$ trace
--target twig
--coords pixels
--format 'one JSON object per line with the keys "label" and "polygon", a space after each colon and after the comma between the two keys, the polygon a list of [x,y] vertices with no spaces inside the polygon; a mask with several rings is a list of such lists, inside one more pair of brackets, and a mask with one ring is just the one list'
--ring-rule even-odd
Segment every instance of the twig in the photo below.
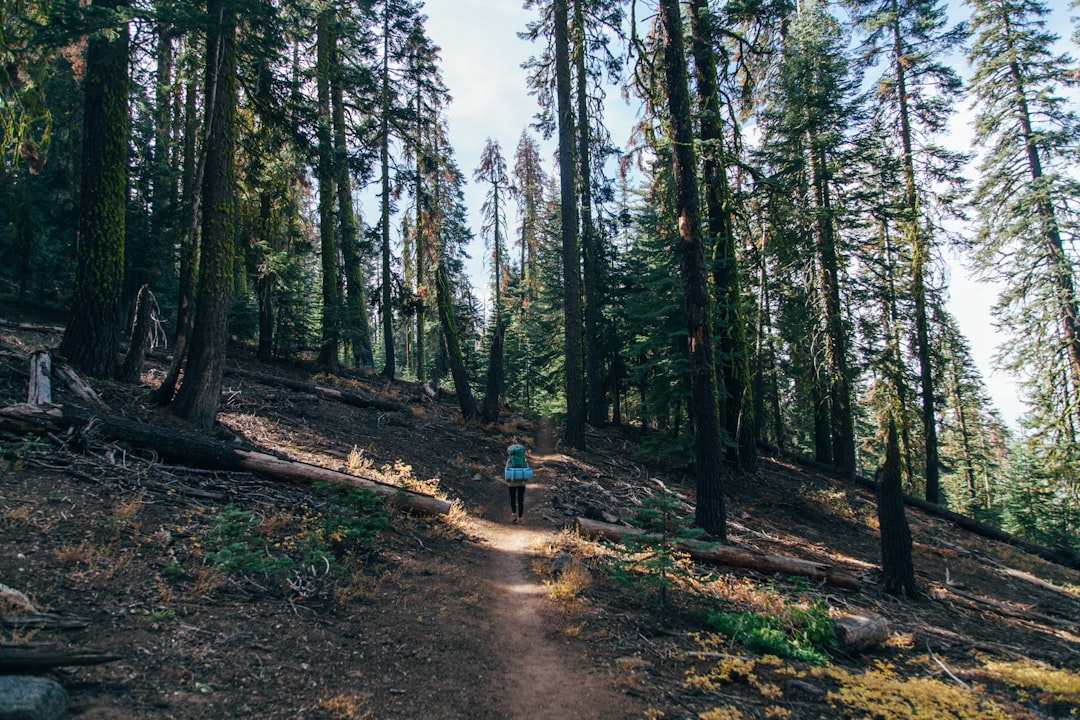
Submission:
{"label": "twig", "polygon": [[971,690],[970,686],[953,674],[947,667],[933,652],[928,642],[927,645],[927,649],[930,656],[952,680],[969,691]]}

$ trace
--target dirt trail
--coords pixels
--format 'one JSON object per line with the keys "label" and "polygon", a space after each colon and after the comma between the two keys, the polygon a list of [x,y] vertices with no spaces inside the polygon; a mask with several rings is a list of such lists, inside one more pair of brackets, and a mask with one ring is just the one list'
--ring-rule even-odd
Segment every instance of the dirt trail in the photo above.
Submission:
{"label": "dirt trail", "polygon": [[530,567],[529,549],[554,537],[552,522],[543,515],[554,474],[543,465],[543,458],[555,448],[550,421],[541,425],[535,446],[530,453],[530,463],[534,470],[534,478],[526,491],[525,514],[522,525],[512,523],[506,489],[500,485],[486,500],[488,520],[482,523],[481,530],[491,551],[477,575],[490,585],[494,663],[498,665],[515,668],[506,696],[506,717],[538,720],[640,718],[645,710],[632,698],[615,690],[608,672],[592,665],[586,656],[565,637],[563,628],[554,625],[545,611],[546,590]]}

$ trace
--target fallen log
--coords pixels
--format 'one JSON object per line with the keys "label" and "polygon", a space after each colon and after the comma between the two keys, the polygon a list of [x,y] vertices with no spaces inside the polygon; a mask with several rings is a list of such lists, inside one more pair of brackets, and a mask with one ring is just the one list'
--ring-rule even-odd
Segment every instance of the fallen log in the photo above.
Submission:
{"label": "fallen log", "polygon": [[883,644],[890,638],[889,622],[883,616],[872,613],[864,614],[841,617],[836,622],[836,636],[840,649],[849,652],[856,652]]}
{"label": "fallen log", "polygon": [[359,407],[368,407],[388,412],[403,412],[408,410],[407,406],[402,404],[376,397],[341,389],[326,387],[282,377],[235,368],[226,368],[225,374],[245,378],[266,385],[282,387],[302,392],[315,394],[323,398]]}
{"label": "fallen log", "polygon": [[84,652],[72,652],[29,646],[2,646],[0,650],[0,672],[9,673],[34,672],[60,667],[97,665],[122,660],[124,656],[114,654],[88,651]]}
{"label": "fallen log", "polygon": [[0,615],[0,626],[7,628],[19,629],[56,630],[79,630],[89,628],[89,620],[76,616],[69,616],[46,613],[34,614]]}
{"label": "fallen log", "polygon": [[62,363],[55,363],[53,370],[54,374],[64,381],[71,391],[79,398],[103,408],[107,408],[107,406],[90,385],[83,380],[70,366]]}
{"label": "fallen log", "polygon": [[[693,560],[710,564],[746,568],[765,573],[804,576],[833,586],[856,590],[862,585],[858,579],[839,571],[828,564],[791,557],[768,554],[746,549],[695,540],[676,540],[677,546],[688,554]],[[583,535],[611,540],[617,542],[626,537],[650,538],[649,534],[640,529],[577,517],[576,522],[578,530]]]}
{"label": "fallen log", "polygon": [[37,332],[47,334],[61,334],[65,332],[65,327],[23,322],[17,322],[8,320],[0,319],[0,327],[24,331]]}
{"label": "fallen log", "polygon": [[33,406],[22,404],[0,408],[0,427],[8,427],[24,432],[29,428],[65,431],[69,427],[84,427],[93,423],[95,431],[107,438],[151,449],[169,461],[217,470],[253,472],[273,479],[302,483],[324,482],[349,484],[365,488],[388,499],[397,507],[432,515],[446,514],[451,509],[448,501],[368,478],[359,477],[296,461],[281,458],[255,450],[242,449],[230,444],[171,429],[167,429],[115,416],[94,413],[68,406]]}
{"label": "fallen log", "polygon": [[[944,519],[967,531],[989,539],[1014,546],[1050,562],[1074,569],[1080,569],[1080,554],[1063,547],[1047,547],[1004,531],[921,498],[905,493],[903,497],[905,504],[915,507],[931,515]],[[802,455],[763,446],[774,453],[781,452],[786,457],[803,466],[828,474],[833,478],[842,482],[849,482],[836,467],[815,460]],[[874,481],[856,474],[853,482],[870,491],[876,491],[876,485]]]}

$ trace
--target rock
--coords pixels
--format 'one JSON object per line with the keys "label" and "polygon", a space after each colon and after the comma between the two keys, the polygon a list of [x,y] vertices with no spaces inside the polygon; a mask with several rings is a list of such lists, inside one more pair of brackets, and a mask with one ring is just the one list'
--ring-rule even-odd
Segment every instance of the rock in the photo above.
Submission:
{"label": "rock", "polygon": [[12,675],[13,676],[0,676],[0,720],[57,720],[65,715],[68,701],[66,692],[62,686],[53,680],[41,677]]}
{"label": "rock", "polygon": [[0,614],[18,614],[23,613],[34,614],[38,614],[38,610],[33,605],[25,594],[0,582]]}
{"label": "rock", "polygon": [[565,550],[561,550],[553,560],[551,564],[551,572],[553,577],[558,578],[562,573],[570,562],[572,558],[571,554]]}

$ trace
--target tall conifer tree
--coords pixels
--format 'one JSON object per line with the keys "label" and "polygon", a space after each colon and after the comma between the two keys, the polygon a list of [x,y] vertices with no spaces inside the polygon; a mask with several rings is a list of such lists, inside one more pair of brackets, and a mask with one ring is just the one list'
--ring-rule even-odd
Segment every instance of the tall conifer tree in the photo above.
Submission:
{"label": "tall conifer tree", "polygon": [[96,0],[92,7],[108,14],[115,25],[90,36],[87,49],[83,133],[83,165],[76,265],[76,284],[71,313],[59,351],[75,366],[94,377],[110,377],[115,373],[123,322],[121,305],[124,265],[126,199],[128,187],[128,24],[116,15],[126,7],[126,0]]}

